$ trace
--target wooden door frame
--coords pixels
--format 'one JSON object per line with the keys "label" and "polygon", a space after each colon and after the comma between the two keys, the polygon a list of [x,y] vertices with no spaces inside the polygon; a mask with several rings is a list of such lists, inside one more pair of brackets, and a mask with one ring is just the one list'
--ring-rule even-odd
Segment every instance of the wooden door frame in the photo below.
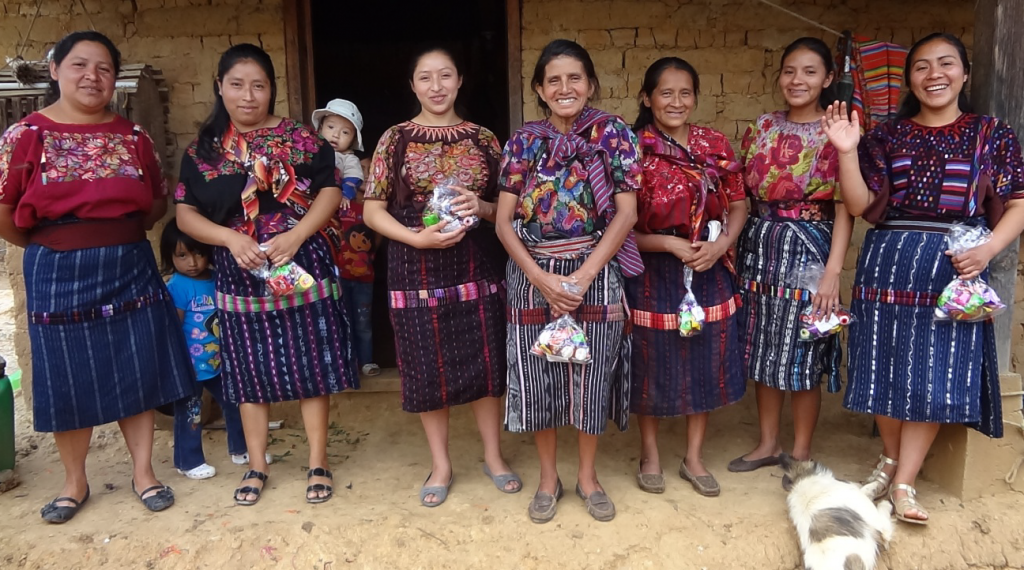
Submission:
{"label": "wooden door frame", "polygon": [[[311,20],[311,0],[283,0],[284,37],[286,64],[287,98],[290,118],[302,122],[307,121],[316,107]],[[508,80],[508,101],[509,133],[515,132],[523,123],[523,95],[521,33],[521,0],[505,0],[506,13]]]}

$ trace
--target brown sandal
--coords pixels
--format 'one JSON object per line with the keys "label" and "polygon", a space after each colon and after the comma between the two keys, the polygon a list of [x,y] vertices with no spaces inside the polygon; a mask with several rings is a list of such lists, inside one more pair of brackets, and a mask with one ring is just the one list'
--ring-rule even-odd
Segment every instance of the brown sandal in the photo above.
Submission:
{"label": "brown sandal", "polygon": [[535,494],[528,507],[528,514],[531,521],[538,524],[542,524],[548,522],[553,519],[557,511],[557,501],[561,499],[563,495],[563,488],[560,479],[556,483],[555,493],[551,494],[541,491],[539,491]]}
{"label": "brown sandal", "polygon": [[659,494],[664,493],[666,487],[664,473],[650,474],[641,472],[642,461],[637,469],[636,480],[639,488],[648,493]]}
{"label": "brown sandal", "polygon": [[601,491],[595,491],[588,496],[584,494],[579,482],[576,487],[576,493],[584,502],[590,515],[596,520],[600,522],[607,522],[613,520],[616,513],[614,505],[605,492]]}
{"label": "brown sandal", "polygon": [[681,478],[691,483],[693,487],[700,495],[708,497],[715,497],[720,495],[721,489],[719,484],[713,475],[695,476],[686,468],[685,459],[680,462],[679,474]]}

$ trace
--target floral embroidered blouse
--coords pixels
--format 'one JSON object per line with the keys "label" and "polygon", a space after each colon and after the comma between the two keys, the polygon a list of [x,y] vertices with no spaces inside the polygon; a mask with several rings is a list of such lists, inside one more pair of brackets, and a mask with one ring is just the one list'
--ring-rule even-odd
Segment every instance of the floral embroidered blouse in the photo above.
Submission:
{"label": "floral embroidered blouse", "polygon": [[[289,118],[283,118],[276,127],[261,128],[241,134],[255,153],[290,164],[294,170],[297,185],[310,193],[314,197],[323,188],[341,186],[340,174],[335,167],[334,151],[325,140],[307,127]],[[206,217],[217,224],[224,225],[243,214],[241,191],[250,177],[238,162],[228,160],[206,161],[197,155],[197,141],[193,141],[183,156],[179,180],[174,195],[174,202],[194,206]],[[260,214],[267,214],[289,208],[287,204],[277,200],[270,191],[256,191]]]}
{"label": "floral embroidered blouse", "polygon": [[872,222],[908,216],[954,220],[983,215],[987,215],[992,226],[997,221],[1006,200],[1024,199],[1024,160],[1019,142],[1011,127],[995,118],[966,113],[947,126],[927,127],[910,120],[899,120],[877,125],[861,141],[859,151],[861,169],[868,187],[877,197],[865,213],[865,219]]}
{"label": "floral embroidered blouse", "polygon": [[155,200],[167,196],[167,188],[152,141],[141,127],[119,116],[109,122],[98,124],[67,124],[55,122],[40,113],[33,113],[7,130],[0,139],[0,204],[14,207],[14,224],[25,231],[45,220],[56,220],[69,215],[82,219],[113,219],[136,213],[147,214]]}
{"label": "floral embroidered blouse", "polygon": [[761,116],[748,127],[741,141],[740,160],[744,165],[744,181],[748,195],[755,200],[763,202],[816,201],[840,200],[838,177],[838,154],[817,122],[807,123],[797,123],[787,120],[787,111],[776,111]]}
{"label": "floral embroidered blouse", "polygon": [[[515,217],[527,225],[537,224],[540,236],[546,239],[572,238],[589,235],[605,227],[605,220],[598,210],[585,162],[588,157],[578,155],[563,163],[553,158],[548,139],[518,130],[506,144],[498,183],[502,191],[513,193],[520,197]],[[609,115],[610,119],[595,123],[584,139],[587,144],[601,147],[607,153],[613,193],[638,192],[641,188],[642,168],[637,138],[620,117]]]}
{"label": "floral embroidered blouse", "polygon": [[455,177],[468,189],[478,194],[482,199],[492,202],[496,199],[496,179],[500,155],[500,151],[495,134],[483,127],[466,121],[454,126],[436,127],[426,126],[407,121],[388,129],[382,136],[372,158],[370,180],[365,195],[367,199],[384,200],[388,202],[388,211],[400,221],[410,227],[422,225],[419,216],[432,196],[434,187],[449,177]]}

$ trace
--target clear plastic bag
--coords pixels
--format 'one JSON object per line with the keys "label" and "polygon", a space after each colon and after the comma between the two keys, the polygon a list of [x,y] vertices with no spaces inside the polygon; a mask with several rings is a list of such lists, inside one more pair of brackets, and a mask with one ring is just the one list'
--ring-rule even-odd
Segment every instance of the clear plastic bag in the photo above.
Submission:
{"label": "clear plastic bag", "polygon": [[[985,320],[1006,310],[1006,305],[1002,303],[995,290],[979,277],[968,280],[954,278],[943,290],[938,297],[934,317],[936,321],[954,321],[972,322]],[[955,255],[960,255],[991,240],[991,233],[986,227],[955,224],[950,229],[946,237],[949,250]]]}
{"label": "clear plastic bag", "polygon": [[679,320],[679,326],[678,328],[680,336],[687,338],[698,335],[702,331],[705,321],[706,316],[704,311],[697,301],[692,292],[692,286],[693,270],[687,266],[684,270],[684,284],[686,292],[677,309],[677,313]]}
{"label": "clear plastic bag", "polygon": [[[537,356],[546,358],[549,362],[568,362],[580,364],[590,363],[592,359],[589,343],[581,326],[570,315],[564,315],[544,327],[531,348],[531,353]],[[568,292],[578,294],[582,293],[581,289],[573,283],[562,282],[562,287]]]}
{"label": "clear plastic bag", "polygon": [[[294,261],[290,261],[280,267],[275,267],[267,260],[263,265],[258,268],[250,270],[252,274],[264,281],[265,285],[264,297],[280,297],[295,293],[301,293],[313,287],[315,280],[311,275]],[[260,245],[261,250],[266,251],[266,245]]]}
{"label": "clear plastic bag", "polygon": [[442,233],[448,233],[456,231],[461,227],[471,229],[479,225],[479,219],[476,215],[462,216],[452,210],[452,201],[462,195],[454,187],[463,185],[460,181],[453,177],[449,177],[434,187],[433,194],[424,211],[422,218],[424,225],[428,227],[443,222]]}
{"label": "clear plastic bag", "polygon": [[[801,313],[799,319],[800,324],[798,329],[799,341],[812,342],[836,334],[856,320],[848,310],[840,306],[835,310],[822,316],[815,316],[813,304],[804,309]],[[796,271],[791,280],[798,289],[805,289],[816,295],[818,285],[824,275],[825,267],[821,263],[811,262]]]}

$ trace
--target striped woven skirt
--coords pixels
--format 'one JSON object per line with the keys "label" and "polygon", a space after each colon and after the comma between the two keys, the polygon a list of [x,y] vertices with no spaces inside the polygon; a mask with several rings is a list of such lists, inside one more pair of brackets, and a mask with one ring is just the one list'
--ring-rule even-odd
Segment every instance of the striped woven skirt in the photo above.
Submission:
{"label": "striped woven skirt", "polygon": [[[222,377],[226,397],[234,403],[269,403],[319,397],[359,387],[355,362],[351,354],[350,336],[334,262],[326,239],[317,232],[298,248],[293,260],[314,278],[315,286],[305,292],[276,298],[267,295],[264,281],[238,266],[227,247],[214,248],[215,277],[217,292],[216,301],[221,329]],[[290,213],[279,212],[258,216],[255,221],[258,242],[263,243],[293,227],[298,220]]]}
{"label": "striped woven skirt", "polygon": [[506,390],[504,305],[505,289],[498,260],[503,258],[497,239],[489,228],[482,227],[470,231],[456,246],[445,249],[417,249],[397,241],[388,242],[388,263],[389,312],[395,333],[396,352],[402,387],[402,408],[407,412],[422,413],[473,402],[482,398],[503,396]]}
{"label": "striped woven skirt", "polygon": [[[583,433],[602,435],[610,419],[623,431],[628,427],[630,344],[626,328],[628,321],[622,275],[617,262],[612,259],[599,273],[585,293],[582,304],[572,315],[583,329],[590,344],[593,361],[588,364],[550,362],[529,352],[544,326],[553,320],[546,300],[514,261],[508,262],[508,340],[507,344],[508,380],[505,427],[512,432],[537,431],[572,425]],[[534,251],[533,258],[544,271],[565,276],[571,275],[581,267],[589,255],[589,249],[577,256],[563,259],[548,256]],[[578,239],[544,243],[553,244],[580,242]],[[590,246],[594,239],[582,238]]]}
{"label": "striped woven skirt", "polygon": [[[943,233],[896,229],[873,229],[868,231],[861,251],[856,273],[852,311],[857,320],[851,327],[849,343],[849,382],[844,401],[848,409],[907,421],[967,424],[992,437],[1002,437],[1001,404],[993,322],[937,322],[933,320],[937,295],[957,274],[945,252],[947,247]],[[894,228],[902,227],[900,223],[889,223]]]}
{"label": "striped woven skirt", "polygon": [[23,258],[27,297],[28,327],[32,353],[32,379],[34,423],[36,431],[55,432],[87,428],[127,418],[190,395],[195,378],[175,307],[160,277],[150,244],[144,241],[130,244],[59,252],[37,244],[28,245]]}
{"label": "striped woven skirt", "polygon": [[810,263],[826,264],[831,244],[832,221],[772,221],[751,216],[738,241],[737,263],[743,306],[740,312],[741,332],[748,378],[772,388],[790,391],[808,390],[817,387],[826,375],[828,392],[838,392],[840,388],[841,345],[838,334],[811,342],[798,341],[799,314],[811,304],[811,291],[795,287],[795,273]]}
{"label": "striped woven skirt", "polygon": [[646,253],[642,254],[645,271],[641,276],[626,280],[626,290],[630,308],[632,351],[630,411],[636,414],[659,417],[669,417],[707,412],[738,401],[744,394],[746,386],[738,328],[739,294],[734,283],[734,277],[721,260],[706,272],[694,272],[692,284],[694,296],[706,313],[706,323],[700,334],[686,338],[679,335],[677,308],[685,293],[683,262],[669,253]]}

